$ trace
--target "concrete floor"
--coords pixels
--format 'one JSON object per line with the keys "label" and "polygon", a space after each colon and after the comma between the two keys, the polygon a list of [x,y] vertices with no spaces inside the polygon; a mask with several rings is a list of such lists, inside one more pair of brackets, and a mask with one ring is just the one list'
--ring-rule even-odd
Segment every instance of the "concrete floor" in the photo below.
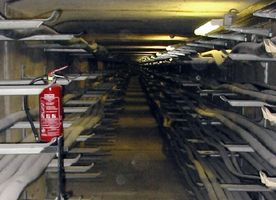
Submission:
{"label": "concrete floor", "polygon": [[67,188],[73,190],[75,195],[79,195],[84,194],[84,197],[92,197],[92,199],[98,200],[185,200],[189,198],[182,184],[176,168],[171,160],[165,156],[162,150],[162,141],[158,131],[157,125],[149,110],[146,100],[139,83],[138,78],[134,77],[130,82],[125,99],[124,111],[119,116],[116,142],[111,148],[112,156],[106,158],[107,160],[102,169],[104,176],[101,182],[72,182],[67,184]]}

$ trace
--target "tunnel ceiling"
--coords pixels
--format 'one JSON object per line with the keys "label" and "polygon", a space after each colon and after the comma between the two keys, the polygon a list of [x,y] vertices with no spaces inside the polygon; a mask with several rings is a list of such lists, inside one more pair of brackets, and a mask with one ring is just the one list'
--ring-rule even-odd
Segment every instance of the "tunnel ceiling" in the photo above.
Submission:
{"label": "tunnel ceiling", "polygon": [[62,15],[55,23],[50,25],[60,33],[72,33],[76,34],[80,33],[89,43],[96,42],[106,47],[112,54],[133,59],[146,55],[152,54],[166,48],[166,46],[182,42],[193,36],[193,32],[195,28],[209,20],[215,18],[220,18],[231,9],[234,8],[240,11],[252,4],[258,2],[258,0],[245,0],[241,1],[233,0],[218,0],[214,1],[192,0],[137,0],[133,1],[125,0],[50,0],[9,0],[7,6],[7,16],[14,18],[36,18],[48,16],[53,10],[62,9]]}

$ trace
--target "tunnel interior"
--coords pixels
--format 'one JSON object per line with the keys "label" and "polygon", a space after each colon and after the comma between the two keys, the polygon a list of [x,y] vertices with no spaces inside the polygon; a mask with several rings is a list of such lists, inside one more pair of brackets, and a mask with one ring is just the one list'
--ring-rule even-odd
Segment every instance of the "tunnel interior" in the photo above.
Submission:
{"label": "tunnel interior", "polygon": [[276,200],[276,21],[276,2],[272,0],[149,0],[0,0],[0,200],[174,200]]}

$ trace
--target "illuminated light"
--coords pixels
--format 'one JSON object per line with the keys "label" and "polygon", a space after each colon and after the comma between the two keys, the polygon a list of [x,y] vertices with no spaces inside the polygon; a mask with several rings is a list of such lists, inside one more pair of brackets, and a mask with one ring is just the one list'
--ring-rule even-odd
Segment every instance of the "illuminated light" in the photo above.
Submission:
{"label": "illuminated light", "polygon": [[173,58],[170,58],[169,60],[170,62],[173,61]]}
{"label": "illuminated light", "polygon": [[222,26],[223,24],[223,19],[212,19],[212,20],[206,23],[195,30],[194,33],[195,35],[206,36],[207,34],[212,32],[216,30]]}
{"label": "illuminated light", "polygon": [[169,46],[165,49],[168,51],[172,51],[175,50],[175,47],[173,46]]}

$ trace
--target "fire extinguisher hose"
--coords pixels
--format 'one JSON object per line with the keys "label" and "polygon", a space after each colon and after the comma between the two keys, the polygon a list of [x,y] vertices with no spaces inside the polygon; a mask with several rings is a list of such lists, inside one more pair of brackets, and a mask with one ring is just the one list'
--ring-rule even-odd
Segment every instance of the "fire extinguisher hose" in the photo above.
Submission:
{"label": "fire extinguisher hose", "polygon": [[[37,129],[36,129],[34,124],[33,122],[33,118],[30,112],[30,110],[28,100],[28,96],[26,96],[28,95],[24,96],[24,110],[26,114],[27,119],[30,124],[32,131],[32,132],[34,136],[36,141],[39,141],[39,135]],[[46,81],[44,79],[45,76],[40,76],[42,77],[38,77],[32,80],[29,84],[29,85],[33,85],[35,82],[39,81],[43,80],[42,81],[46,83]]]}

